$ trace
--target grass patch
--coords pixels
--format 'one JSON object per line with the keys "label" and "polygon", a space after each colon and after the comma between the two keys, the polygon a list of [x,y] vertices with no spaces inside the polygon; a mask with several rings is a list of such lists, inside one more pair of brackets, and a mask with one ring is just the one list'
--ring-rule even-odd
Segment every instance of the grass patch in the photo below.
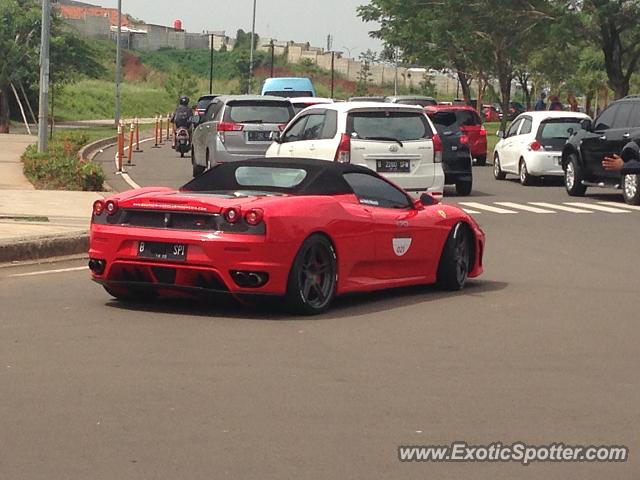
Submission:
{"label": "grass patch", "polygon": [[487,132],[487,156],[489,161],[492,161],[493,157],[493,153],[496,145],[499,140],[496,134],[500,127],[500,122],[485,122],[484,126]]}
{"label": "grass patch", "polygon": [[49,143],[48,151],[44,153],[38,153],[37,146],[33,145],[28,147],[22,156],[23,170],[30,182],[38,189],[66,190],[102,191],[105,178],[104,172],[101,166],[92,162],[83,161],[78,158],[78,151],[89,142],[89,136],[76,132],[70,132],[59,136]]}

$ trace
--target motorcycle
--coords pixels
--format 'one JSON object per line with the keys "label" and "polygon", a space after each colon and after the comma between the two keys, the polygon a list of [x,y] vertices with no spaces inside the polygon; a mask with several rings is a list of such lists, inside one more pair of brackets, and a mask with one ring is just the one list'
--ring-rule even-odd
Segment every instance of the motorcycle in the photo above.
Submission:
{"label": "motorcycle", "polygon": [[191,134],[188,128],[184,127],[179,127],[176,132],[176,145],[175,147],[176,151],[180,153],[181,158],[184,158],[185,154],[190,151],[191,147]]}

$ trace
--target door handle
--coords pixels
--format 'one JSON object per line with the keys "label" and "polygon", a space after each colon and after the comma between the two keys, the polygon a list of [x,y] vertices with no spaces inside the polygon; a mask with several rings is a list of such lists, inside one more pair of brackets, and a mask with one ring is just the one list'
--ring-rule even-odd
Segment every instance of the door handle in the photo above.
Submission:
{"label": "door handle", "polygon": [[605,141],[603,140],[607,140],[607,139],[606,135],[601,135],[599,138],[599,139]]}
{"label": "door handle", "polygon": [[622,137],[625,139],[631,138],[630,137],[630,133],[628,132],[626,133],[624,133]]}
{"label": "door handle", "polygon": [[316,149],[314,145],[312,143],[309,148],[309,150],[313,150],[312,151]]}

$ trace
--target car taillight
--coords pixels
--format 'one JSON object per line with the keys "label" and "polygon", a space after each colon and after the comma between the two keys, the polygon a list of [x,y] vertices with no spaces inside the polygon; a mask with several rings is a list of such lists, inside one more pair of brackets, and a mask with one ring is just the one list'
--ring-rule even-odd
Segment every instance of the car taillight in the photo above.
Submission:
{"label": "car taillight", "polygon": [[251,209],[244,214],[244,216],[246,223],[252,226],[255,226],[261,223],[263,219],[263,211],[260,209]]}
{"label": "car taillight", "polygon": [[487,134],[487,132],[485,128],[483,127],[481,127],[479,131],[480,136],[486,136]]}
{"label": "car taillight", "polygon": [[462,135],[460,138],[460,143],[465,144],[465,145],[469,143],[469,137],[466,135]]}
{"label": "car taillight", "polygon": [[242,131],[244,129],[244,125],[232,122],[220,122],[217,127],[217,131],[222,132]]}
{"label": "car taillight", "polygon": [[432,138],[433,147],[434,153],[434,162],[437,163],[441,163],[442,161],[442,157],[443,147],[442,142],[439,135],[438,134],[434,134]]}
{"label": "car taillight", "polygon": [[106,202],[104,206],[104,210],[106,211],[109,216],[113,216],[117,211],[118,210],[118,206],[117,202],[113,200],[110,200]]}
{"label": "car taillight", "polygon": [[104,210],[104,202],[101,200],[96,200],[93,204],[93,215],[98,216],[102,214]]}
{"label": "car taillight", "polygon": [[223,214],[225,219],[228,223],[234,223],[238,221],[241,217],[241,213],[239,208],[234,207],[230,207],[225,209]]}
{"label": "car taillight", "polygon": [[529,150],[533,151],[537,151],[541,149],[542,147],[542,145],[537,141],[533,141],[529,146]]}
{"label": "car taillight", "polygon": [[340,163],[350,163],[350,157],[351,149],[350,136],[344,133],[341,136],[340,142],[335,155],[334,160]]}

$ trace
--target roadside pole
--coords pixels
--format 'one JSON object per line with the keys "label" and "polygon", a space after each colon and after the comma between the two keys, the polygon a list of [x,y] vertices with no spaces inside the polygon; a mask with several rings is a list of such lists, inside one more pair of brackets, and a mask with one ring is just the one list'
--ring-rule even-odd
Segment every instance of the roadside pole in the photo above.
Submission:
{"label": "roadside pole", "polygon": [[49,74],[49,68],[50,58],[49,54],[50,40],[50,11],[51,9],[50,0],[42,0],[42,14],[40,60],[40,74],[39,97],[38,148],[38,152],[42,153],[47,151],[48,145],[47,132],[48,118]]}
{"label": "roadside pole", "polygon": [[255,28],[256,6],[256,0],[253,0],[253,7],[252,26],[250,44],[250,51],[249,70],[248,89],[247,93],[249,94],[252,93],[253,69],[254,55],[254,44]]}
{"label": "roadside pole", "polygon": [[335,52],[331,50],[331,97],[333,100],[334,96],[334,81],[335,75],[334,66]]}
{"label": "roadside pole", "polygon": [[118,12],[117,19],[118,17],[116,46],[116,66],[115,81],[116,85],[115,90],[115,121],[116,125],[119,125],[121,113],[121,38],[122,16],[122,4],[121,0],[118,0]]}
{"label": "roadside pole", "polygon": [[394,95],[397,96],[398,92],[398,53],[399,55],[398,47],[395,48],[394,63]]}
{"label": "roadside pole", "polygon": [[213,79],[213,62],[214,58],[213,37],[214,39],[213,34],[209,34],[210,48],[210,56],[209,89],[209,93],[212,94],[213,90],[212,91]]}

